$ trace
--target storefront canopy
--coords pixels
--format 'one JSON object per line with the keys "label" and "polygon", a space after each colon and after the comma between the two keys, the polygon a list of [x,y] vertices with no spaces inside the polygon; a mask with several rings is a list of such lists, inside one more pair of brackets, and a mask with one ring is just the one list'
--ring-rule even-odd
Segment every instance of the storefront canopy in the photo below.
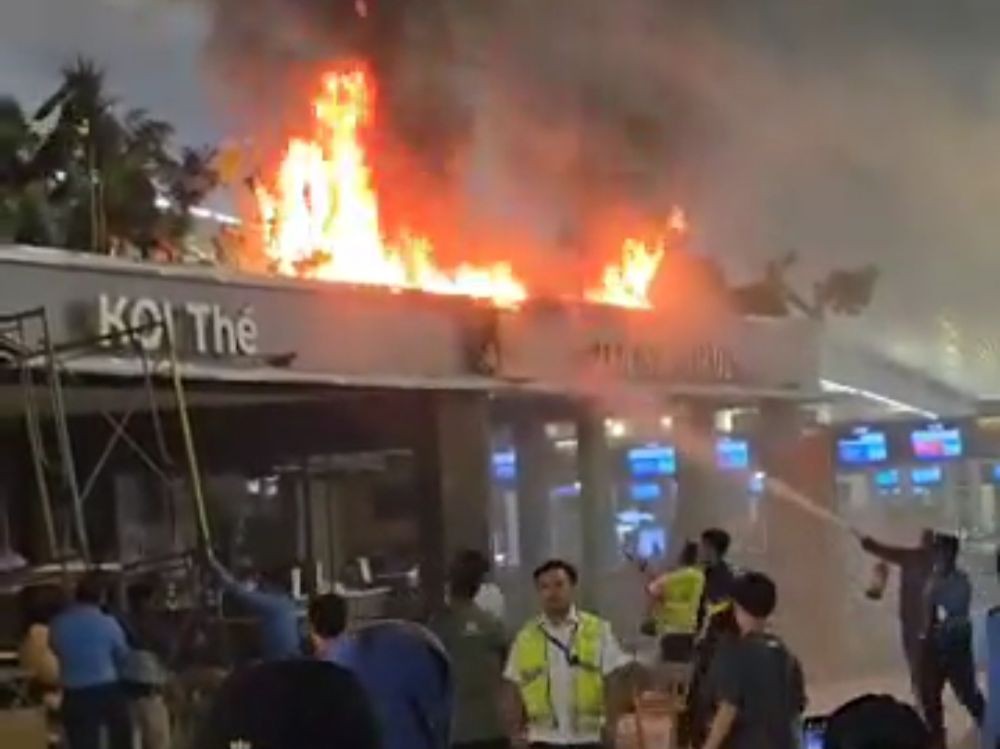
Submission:
{"label": "storefront canopy", "polygon": [[[173,334],[182,374],[187,380],[264,385],[509,390],[575,395],[616,388],[660,394],[684,394],[738,401],[758,397],[801,399],[819,398],[819,328],[810,320],[750,320],[730,316],[708,320],[671,319],[658,312],[535,300],[516,310],[500,310],[469,299],[320,282],[244,275],[218,269],[142,263],[57,250],[0,246],[0,314],[42,307],[65,366],[72,371],[96,376],[136,377],[147,364],[130,350],[84,343],[126,329],[140,329],[139,339],[154,363],[167,355],[165,327]],[[40,347],[44,334],[39,326],[23,332],[29,346]]]}

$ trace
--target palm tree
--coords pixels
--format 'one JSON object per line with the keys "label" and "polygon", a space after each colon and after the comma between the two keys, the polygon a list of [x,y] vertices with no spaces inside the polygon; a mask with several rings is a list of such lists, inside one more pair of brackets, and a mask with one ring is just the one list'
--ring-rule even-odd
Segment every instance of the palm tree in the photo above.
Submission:
{"label": "palm tree", "polygon": [[215,165],[217,150],[209,147],[191,148],[185,147],[182,151],[179,159],[164,163],[160,169],[159,178],[169,202],[164,212],[161,234],[164,240],[175,247],[191,230],[191,209],[201,204],[204,200],[219,184],[220,178]]}
{"label": "palm tree", "polygon": [[62,69],[63,81],[57,91],[44,102],[34,116],[35,122],[42,122],[56,115],[56,122],[41,144],[35,159],[36,168],[43,173],[61,175],[60,184],[52,191],[51,199],[67,213],[67,243],[74,248],[100,252],[107,249],[100,174],[115,153],[120,136],[120,128],[113,114],[114,100],[105,93],[104,73],[92,62],[80,57],[73,65]]}
{"label": "palm tree", "polygon": [[[12,182],[17,200],[9,199],[11,205],[25,199],[30,206],[40,201],[58,214],[63,231],[60,243],[70,248],[105,253],[121,245],[132,246],[147,257],[157,245],[177,246],[190,229],[190,212],[219,182],[211,165],[213,152],[207,149],[184,149],[179,155],[172,149],[173,126],[137,108],[118,118],[115,100],[106,93],[103,72],[93,63],[82,58],[62,71],[62,83],[29,121],[14,103],[6,121],[2,153],[31,151],[29,156],[3,159],[3,170],[18,168],[33,175],[38,183]],[[29,147],[8,148],[4,143],[14,141],[50,122],[47,132]],[[56,236],[32,231],[28,242],[51,243]],[[4,213],[16,216],[12,207]]]}
{"label": "palm tree", "polygon": [[48,204],[44,176],[34,168],[33,161],[38,144],[38,139],[19,104],[12,98],[3,96],[0,100],[0,241],[10,241],[29,244],[51,244],[56,239],[55,224]]}

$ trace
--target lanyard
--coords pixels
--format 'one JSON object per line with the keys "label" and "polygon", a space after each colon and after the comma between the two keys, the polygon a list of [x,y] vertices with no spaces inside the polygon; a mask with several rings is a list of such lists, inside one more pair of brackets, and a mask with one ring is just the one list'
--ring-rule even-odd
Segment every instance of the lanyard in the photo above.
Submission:
{"label": "lanyard", "polygon": [[574,625],[568,645],[564,643],[555,637],[540,623],[539,628],[544,638],[553,646],[563,654],[568,666],[575,668],[581,666],[581,662],[579,658],[573,651],[573,647],[579,627],[578,623]]}

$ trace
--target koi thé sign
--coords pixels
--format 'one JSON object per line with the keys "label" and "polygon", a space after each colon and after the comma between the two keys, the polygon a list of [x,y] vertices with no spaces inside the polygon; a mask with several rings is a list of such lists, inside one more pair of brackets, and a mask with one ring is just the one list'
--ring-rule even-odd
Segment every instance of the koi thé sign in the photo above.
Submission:
{"label": "koi th\u00e9 sign", "polygon": [[245,307],[233,312],[217,304],[202,302],[177,302],[144,297],[132,298],[119,295],[99,294],[97,324],[99,334],[110,345],[119,345],[128,340],[129,330],[144,349],[151,352],[162,351],[167,345],[166,332],[170,335],[184,351],[203,356],[251,356],[257,354],[259,331],[251,308]]}

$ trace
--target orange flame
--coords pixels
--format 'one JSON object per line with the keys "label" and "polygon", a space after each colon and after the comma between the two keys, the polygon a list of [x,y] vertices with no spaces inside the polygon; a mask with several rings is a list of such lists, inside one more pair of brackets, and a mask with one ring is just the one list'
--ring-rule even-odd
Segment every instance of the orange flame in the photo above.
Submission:
{"label": "orange flame", "polygon": [[[588,291],[585,296],[589,301],[631,308],[651,308],[652,304],[649,294],[667,249],[667,240],[663,237],[653,244],[629,237],[622,245],[620,262],[606,265],[602,278],[602,286]],[[669,235],[678,236],[687,232],[688,225],[686,217],[682,210],[675,206],[668,221]]]}
{"label": "orange flame", "polygon": [[500,306],[515,306],[527,297],[526,289],[506,262],[483,267],[464,265],[450,272],[437,267],[430,239],[405,231],[390,241],[382,235],[378,202],[361,137],[373,118],[374,83],[363,69],[328,73],[314,107],[318,136],[316,140],[292,139],[281,164],[273,190],[260,186],[255,190],[264,227],[265,250],[280,273],[341,282],[376,285],[488,299]]}
{"label": "orange flame", "polygon": [[[498,306],[513,307],[527,299],[528,291],[508,262],[479,266],[464,264],[447,271],[436,265],[432,240],[405,229],[388,239],[382,231],[378,199],[362,138],[373,122],[375,83],[362,67],[327,73],[322,80],[322,90],[313,103],[316,132],[315,139],[292,138],[280,164],[273,185],[254,187],[263,227],[264,249],[278,273],[337,282],[420,290],[438,294],[459,295],[488,300]],[[651,308],[650,291],[668,247],[668,239],[687,232],[687,219],[676,207],[669,218],[667,235],[652,243],[633,238],[623,240],[620,259],[605,266],[600,287],[585,292],[587,301],[633,308]],[[364,0],[358,0],[359,14],[368,11]]]}

